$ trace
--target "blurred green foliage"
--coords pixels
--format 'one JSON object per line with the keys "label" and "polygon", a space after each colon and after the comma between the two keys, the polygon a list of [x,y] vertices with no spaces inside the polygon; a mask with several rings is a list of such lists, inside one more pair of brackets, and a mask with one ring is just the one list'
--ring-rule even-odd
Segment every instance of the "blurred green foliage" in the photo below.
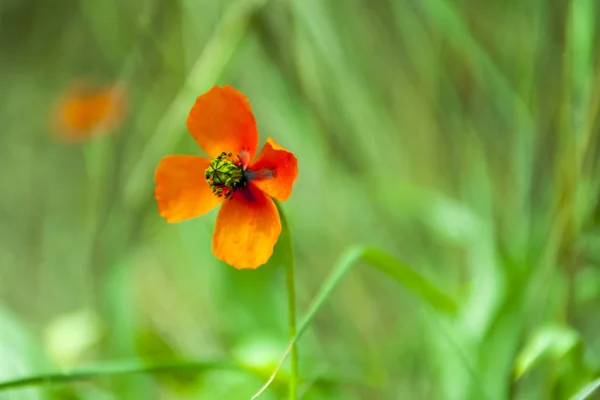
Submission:
{"label": "blurred green foliage", "polygon": [[[287,345],[285,275],[278,255],[256,271],[238,271],[215,260],[210,247],[215,214],[170,226],[158,215],[153,194],[153,172],[160,158],[169,154],[201,154],[186,130],[185,118],[196,97],[215,84],[231,84],[250,98],[262,140],[269,136],[296,154],[301,170],[292,196],[284,205],[290,221],[295,252],[300,316],[339,257],[352,244],[366,244],[395,255],[455,298],[459,308],[455,317],[442,316],[383,274],[366,268],[354,268],[327,300],[300,341],[301,390],[305,399],[566,399],[599,376],[600,366],[600,300],[599,115],[600,99],[598,23],[600,4],[593,0],[35,0],[5,0],[0,3],[0,124],[0,382],[69,368],[90,370],[133,361],[147,366],[175,360],[196,360],[202,367],[145,374],[132,374],[0,391],[0,399],[249,399],[269,376]],[[119,129],[78,144],[61,141],[52,133],[51,116],[58,100],[72,81],[84,78],[103,83],[124,82],[129,103],[127,118]],[[261,399],[285,398],[285,369]]]}

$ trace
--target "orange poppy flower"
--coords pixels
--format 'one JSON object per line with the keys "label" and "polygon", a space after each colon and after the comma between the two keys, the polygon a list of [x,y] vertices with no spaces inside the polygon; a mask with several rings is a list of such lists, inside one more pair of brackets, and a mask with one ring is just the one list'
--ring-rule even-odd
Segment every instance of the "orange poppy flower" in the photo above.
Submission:
{"label": "orange poppy flower", "polygon": [[54,116],[54,123],[55,129],[60,137],[68,141],[78,141],[87,139],[96,133],[112,131],[123,121],[125,113],[125,104],[124,91],[121,85],[114,85],[101,87],[85,81],[80,81],[71,86],[63,96],[59,103]]}
{"label": "orange poppy flower", "polygon": [[272,253],[281,231],[280,216],[272,198],[284,201],[290,196],[298,171],[296,157],[269,138],[256,158],[254,156],[258,148],[258,135],[256,123],[249,103],[245,96],[229,86],[220,87],[215,86],[206,93],[198,97],[187,118],[188,130],[199,145],[212,159],[196,156],[171,155],[161,159],[155,174],[155,194],[160,214],[170,223],[201,216],[222,203],[217,218],[212,244],[212,249],[217,258],[239,269],[255,268],[267,262]]}

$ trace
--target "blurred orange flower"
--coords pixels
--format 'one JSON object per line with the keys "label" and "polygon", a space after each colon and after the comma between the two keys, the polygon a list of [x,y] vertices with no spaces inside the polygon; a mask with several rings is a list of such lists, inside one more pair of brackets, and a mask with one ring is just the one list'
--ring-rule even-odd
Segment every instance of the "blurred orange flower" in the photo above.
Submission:
{"label": "blurred orange flower", "polygon": [[125,115],[126,104],[124,90],[122,86],[118,84],[101,87],[86,81],[81,81],[72,85],[62,97],[54,114],[54,126],[57,133],[62,139],[69,141],[79,141],[87,139],[97,133],[109,132],[121,124]]}
{"label": "blurred orange flower", "polygon": [[155,194],[160,214],[169,222],[177,222],[202,215],[222,203],[217,218],[212,244],[213,252],[216,257],[238,269],[253,269],[267,262],[272,253],[281,231],[280,216],[272,198],[284,201],[290,196],[298,171],[296,157],[269,138],[253,162],[258,146],[258,135],[256,123],[247,98],[230,86],[215,86],[206,93],[198,97],[187,118],[188,130],[199,145],[212,159],[196,156],[171,155],[161,159],[155,174]]}

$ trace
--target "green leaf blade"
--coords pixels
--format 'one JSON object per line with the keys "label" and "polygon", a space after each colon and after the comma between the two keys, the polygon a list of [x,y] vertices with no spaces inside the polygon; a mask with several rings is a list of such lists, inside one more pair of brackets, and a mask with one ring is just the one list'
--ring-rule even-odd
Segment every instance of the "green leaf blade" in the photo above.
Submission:
{"label": "green leaf blade", "polygon": [[363,261],[391,277],[397,282],[414,293],[422,300],[437,310],[447,314],[455,314],[458,308],[455,302],[426,278],[420,274],[415,270],[392,256],[377,249],[369,248],[364,250],[362,257]]}

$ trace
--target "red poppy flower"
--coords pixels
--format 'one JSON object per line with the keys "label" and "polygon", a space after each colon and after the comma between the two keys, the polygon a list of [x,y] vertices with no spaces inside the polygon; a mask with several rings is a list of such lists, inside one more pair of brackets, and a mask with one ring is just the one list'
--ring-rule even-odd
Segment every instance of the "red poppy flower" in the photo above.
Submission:
{"label": "red poppy flower", "polygon": [[177,222],[203,215],[222,203],[217,218],[212,245],[212,249],[217,258],[239,269],[248,268],[252,269],[268,262],[281,231],[280,216],[272,198],[284,201],[290,196],[298,171],[296,157],[269,138],[255,160],[258,144],[258,135],[256,123],[249,103],[245,96],[229,86],[220,87],[215,86],[206,93],[198,97],[187,118],[188,130],[199,145],[212,159],[196,156],[171,155],[161,159],[155,174],[155,194],[160,214],[169,222]]}
{"label": "red poppy flower", "polygon": [[55,129],[60,137],[68,141],[78,141],[87,139],[96,133],[110,131],[117,127],[123,120],[125,113],[125,104],[124,91],[121,85],[99,86],[86,81],[80,81],[72,85],[63,96],[59,103],[54,116],[54,123]]}

